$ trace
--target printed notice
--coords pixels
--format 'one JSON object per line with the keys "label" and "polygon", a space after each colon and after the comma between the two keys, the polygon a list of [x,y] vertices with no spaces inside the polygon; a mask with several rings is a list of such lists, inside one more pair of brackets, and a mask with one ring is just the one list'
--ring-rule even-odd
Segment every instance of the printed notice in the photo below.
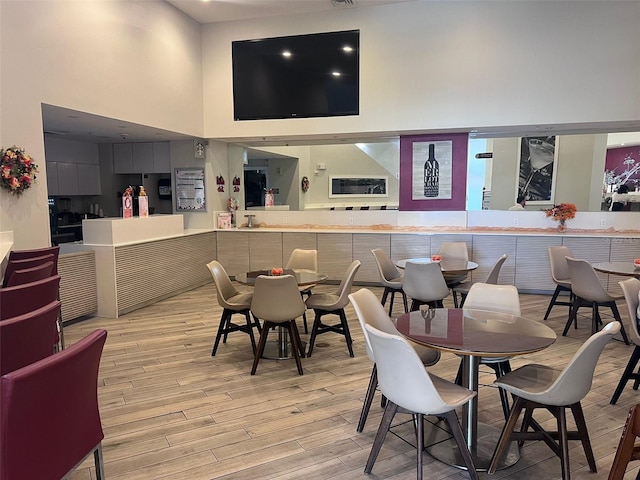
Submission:
{"label": "printed notice", "polygon": [[181,168],[175,170],[176,200],[176,211],[206,211],[205,180],[205,173],[204,168]]}

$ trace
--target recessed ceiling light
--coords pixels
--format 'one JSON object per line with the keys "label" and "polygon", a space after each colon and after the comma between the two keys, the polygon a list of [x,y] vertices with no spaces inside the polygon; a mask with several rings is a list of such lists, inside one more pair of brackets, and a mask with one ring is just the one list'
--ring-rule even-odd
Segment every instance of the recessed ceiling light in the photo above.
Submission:
{"label": "recessed ceiling light", "polygon": [[332,71],[331,74],[336,77],[342,76],[341,75],[341,73],[337,71]]}
{"label": "recessed ceiling light", "polygon": [[291,52],[287,50],[285,50],[282,52],[282,56],[286,58],[288,58],[292,56]]}
{"label": "recessed ceiling light", "polygon": [[342,48],[344,52],[352,52],[353,50],[354,49],[350,46],[345,46]]}

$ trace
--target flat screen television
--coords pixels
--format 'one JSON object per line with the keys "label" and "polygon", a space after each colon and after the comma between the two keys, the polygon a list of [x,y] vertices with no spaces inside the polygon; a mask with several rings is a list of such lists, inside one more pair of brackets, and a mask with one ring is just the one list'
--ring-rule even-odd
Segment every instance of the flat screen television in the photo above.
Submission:
{"label": "flat screen television", "polygon": [[321,117],[359,115],[359,30],[344,31],[238,41],[232,43],[234,120],[246,120]]}

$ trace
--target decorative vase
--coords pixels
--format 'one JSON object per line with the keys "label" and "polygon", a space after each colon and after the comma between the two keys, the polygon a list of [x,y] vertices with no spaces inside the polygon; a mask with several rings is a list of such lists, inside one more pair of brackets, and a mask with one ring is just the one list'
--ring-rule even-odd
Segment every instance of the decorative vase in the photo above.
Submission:
{"label": "decorative vase", "polygon": [[557,228],[558,232],[565,232],[566,230],[566,220],[564,219],[560,219]]}

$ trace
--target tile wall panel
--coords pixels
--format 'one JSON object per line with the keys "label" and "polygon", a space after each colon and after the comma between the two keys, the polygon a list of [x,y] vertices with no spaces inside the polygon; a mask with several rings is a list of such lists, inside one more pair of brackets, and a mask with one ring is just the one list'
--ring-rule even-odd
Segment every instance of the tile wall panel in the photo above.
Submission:
{"label": "tile wall panel", "polygon": [[349,265],[352,261],[352,234],[348,233],[318,233],[317,236],[319,271],[328,275],[328,280],[335,280],[340,281],[343,277]]}
{"label": "tile wall panel", "polygon": [[378,283],[380,279],[379,271],[374,257],[370,250],[377,248],[382,248],[388,253],[390,249],[390,234],[355,234],[353,237],[353,259],[359,260],[362,264],[356,275],[355,280],[361,282],[367,282]]}
{"label": "tile wall panel", "polygon": [[561,245],[562,237],[528,236],[518,236],[516,239],[516,259],[515,284],[520,291],[529,291],[553,293],[556,286],[551,277],[547,247],[554,245]]}
{"label": "tile wall panel", "polygon": [[431,235],[404,234],[395,234],[391,236],[391,251],[390,256],[394,262],[402,259],[426,257],[430,256],[431,248]]}
{"label": "tile wall panel", "polygon": [[238,274],[249,271],[249,233],[245,231],[217,231],[217,260],[223,265],[229,276],[233,277]]}
{"label": "tile wall panel", "polygon": [[71,320],[87,315],[94,314],[97,310],[97,289],[95,255],[95,251],[88,251],[79,253],[61,254],[58,261],[58,270],[61,277],[59,288],[63,322]]}
{"label": "tile wall panel", "polygon": [[178,237],[138,244],[115,247],[117,298],[118,313],[122,314],[190,289],[212,282],[212,277],[205,264],[216,258],[216,232]]}
{"label": "tile wall panel", "polygon": [[283,267],[282,241],[282,233],[278,232],[264,232],[260,233],[252,232],[249,235],[249,264],[250,270],[255,270],[270,269],[274,267]]}
{"label": "tile wall panel", "polygon": [[431,245],[431,254],[437,254],[441,246],[444,242],[466,242],[469,256],[469,260],[474,261],[473,252],[473,235],[461,234],[456,235],[450,234],[436,234],[432,236]]}
{"label": "tile wall panel", "polygon": [[[602,239],[610,245],[610,261],[615,262],[627,262],[632,263],[635,258],[640,258],[640,239],[636,238],[613,238],[611,239]],[[609,275],[608,282],[608,289],[613,293],[623,294],[618,282],[626,280],[628,277],[616,275]],[[627,307],[619,303],[619,309],[624,320]]]}
{"label": "tile wall panel", "polygon": [[317,250],[317,238],[316,233],[298,232],[282,232],[282,257],[285,266],[293,250],[297,248],[308,250]]}
{"label": "tile wall panel", "polygon": [[474,256],[473,261],[478,263],[479,267],[470,274],[473,281],[484,281],[499,258],[504,254],[508,255],[507,259],[501,267],[498,283],[508,285],[515,285],[516,247],[516,238],[512,236],[498,235],[478,235],[473,237],[473,252]]}

